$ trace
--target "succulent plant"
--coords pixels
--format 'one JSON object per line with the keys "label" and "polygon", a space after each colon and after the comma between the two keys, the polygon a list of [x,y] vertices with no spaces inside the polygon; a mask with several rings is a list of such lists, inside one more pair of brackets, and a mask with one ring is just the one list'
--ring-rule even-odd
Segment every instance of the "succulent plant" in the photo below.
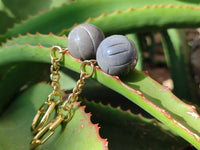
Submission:
{"label": "succulent plant", "polygon": [[[49,68],[51,61],[49,53],[52,45],[57,45],[63,48],[67,48],[66,40],[69,33],[73,28],[79,24],[87,23],[92,24],[100,28],[106,37],[116,34],[124,35],[133,41],[138,51],[138,62],[135,69],[132,69],[128,74],[119,77],[110,75],[102,71],[100,67],[95,66],[93,77],[87,80],[82,92],[81,97],[73,109],[74,115],[69,123],[65,125],[59,125],[54,134],[50,139],[36,149],[80,150],[89,149],[99,150],[104,149],[118,150],[125,149],[183,149],[191,145],[200,150],[200,119],[198,105],[200,104],[196,86],[191,74],[190,59],[190,51],[183,28],[195,28],[200,26],[200,2],[196,0],[108,0],[85,0],[67,1],[63,0],[57,1],[37,1],[31,0],[27,5],[27,1],[20,0],[2,0],[0,4],[0,16],[2,25],[0,27],[0,39],[1,43],[0,50],[0,111],[1,115],[0,120],[0,149],[17,150],[29,149],[29,144],[33,137],[30,130],[33,117],[37,111],[44,102],[52,89],[48,82],[50,81],[49,74]],[[162,62],[169,67],[174,84],[173,91],[154,80],[146,72],[142,71],[143,63],[146,58],[142,55],[148,46],[149,53],[154,54],[155,50],[153,46],[154,40],[153,36],[155,32],[159,32],[162,37],[162,43],[166,59]],[[65,97],[73,89],[79,77],[80,69],[82,61],[73,57],[69,52],[65,52],[64,58],[59,64],[61,66],[61,88]],[[90,66],[86,66],[85,71],[90,74],[91,71]],[[151,41],[151,45],[146,40],[147,36]],[[158,61],[153,56],[152,61]],[[24,3],[25,8],[20,5]],[[36,9],[39,13],[35,13]]]}

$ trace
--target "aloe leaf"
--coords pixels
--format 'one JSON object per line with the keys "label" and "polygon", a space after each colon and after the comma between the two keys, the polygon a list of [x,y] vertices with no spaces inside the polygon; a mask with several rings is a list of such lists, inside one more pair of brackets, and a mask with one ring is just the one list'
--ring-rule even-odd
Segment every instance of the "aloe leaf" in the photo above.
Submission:
{"label": "aloe leaf", "polygon": [[65,48],[67,47],[67,37],[65,36],[59,37],[61,36],[57,36],[51,33],[47,35],[42,34],[38,33],[37,33],[34,35],[27,33],[27,35],[26,36],[20,35],[16,38],[13,37],[11,40],[7,39],[6,44],[7,46],[11,46],[16,43],[20,45],[24,45],[24,44],[28,43],[32,45],[39,45],[37,44],[47,47],[51,47],[53,45],[57,45],[62,47]]}
{"label": "aloe leaf", "polygon": [[6,7],[2,0],[0,0],[0,10],[6,13],[8,17],[9,16],[11,18],[15,18],[15,17],[9,9],[10,8]]}
{"label": "aloe leaf", "polygon": [[187,44],[186,38],[183,32],[173,29],[169,29],[165,31],[162,31],[162,41],[164,49],[165,56],[167,61],[167,63],[171,71],[171,76],[173,80],[174,84],[174,93],[179,97],[188,100],[198,103],[198,100],[195,94],[194,89],[194,83],[191,79],[191,73],[189,59],[190,54],[190,50]]}
{"label": "aloe leaf", "polygon": [[[38,31],[38,32],[48,34],[46,33],[52,32],[56,34],[60,32],[64,29],[71,27],[75,22],[79,23],[84,21],[90,17],[96,17],[100,15],[104,12],[107,13],[111,13],[116,10],[120,6],[120,8],[125,9],[128,7],[131,2],[125,3],[121,1],[121,3],[120,0],[118,3],[114,3],[109,1],[103,1],[105,0],[101,1],[84,1],[72,2],[68,4],[63,5],[59,8],[55,8],[47,12],[45,12],[29,19],[23,23],[15,26],[14,28],[10,30],[6,33],[5,38],[7,38],[11,36],[17,36],[17,34],[24,34],[27,32],[34,33]],[[39,26],[38,27],[37,23],[40,22]],[[123,5],[119,5],[119,4],[120,3]],[[108,6],[112,5],[112,7]],[[67,19],[62,19],[65,18]]]}
{"label": "aloe leaf", "polygon": [[76,85],[77,81],[79,77],[79,75],[73,72],[68,69],[64,68],[61,68],[63,69],[59,72],[60,74],[60,81],[59,79],[60,85],[60,89],[67,90],[68,90],[68,91],[73,89]]}
{"label": "aloe leaf", "polygon": [[131,40],[132,40],[136,47],[138,52],[138,59],[137,63],[135,67],[136,69],[142,71],[143,67],[143,54],[141,41],[138,34],[127,34],[126,36]]}
{"label": "aloe leaf", "polygon": [[[2,0],[5,6],[9,8],[9,9],[15,16],[18,21],[22,19],[26,19],[28,15],[33,15],[37,13],[38,13],[39,10],[42,10],[46,8],[50,8],[49,7],[51,3],[50,1],[46,0],[28,0],[30,1],[22,0]],[[23,5],[23,9],[18,9],[22,7]]]}
{"label": "aloe leaf", "polygon": [[15,95],[23,89],[26,88],[33,83],[44,79],[41,78],[45,78],[46,74],[45,70],[47,66],[46,64],[31,63],[25,62],[27,63],[22,63],[14,64],[10,66],[9,65],[7,69],[3,68],[1,68],[1,74],[0,72],[1,77],[0,82],[0,91],[2,91],[0,95],[0,114],[7,107],[5,107],[11,100],[12,102]]}
{"label": "aloe leaf", "polygon": [[173,132],[166,126],[160,123],[154,119],[148,119],[140,115],[133,114],[129,111],[123,111],[119,108],[114,108],[108,105],[103,105],[99,103],[90,102],[86,100],[81,100],[82,102],[81,104],[86,106],[86,111],[92,113],[92,118],[91,116],[93,122],[98,122],[100,126],[100,132],[101,136],[105,138],[109,141],[108,145],[109,149],[118,150],[124,149],[128,150],[137,149],[160,149],[165,150],[179,149],[184,147],[188,145],[183,139],[178,136]]}
{"label": "aloe leaf", "polygon": [[[106,35],[117,33],[123,34],[135,32],[142,32],[152,30],[164,29],[174,27],[178,28],[189,27],[198,27],[200,22],[199,15],[199,10],[200,12],[199,6],[195,7],[189,6],[175,5],[169,4],[171,5],[162,5],[164,4],[150,6],[149,7],[148,4],[140,8],[130,7],[126,10],[121,11],[119,10],[115,11],[114,13],[110,14],[103,13],[103,14],[95,18],[90,18],[84,22],[82,23],[90,23],[95,25],[99,27],[103,30]],[[63,31],[60,35],[66,34],[66,36],[69,32],[74,26],[73,27]],[[177,20],[172,17],[175,13],[177,17]],[[185,17],[189,14],[190,14],[190,18]],[[156,15],[158,14],[165,14],[163,15]],[[121,21],[123,18],[123,22]]]}
{"label": "aloe leaf", "polygon": [[[24,19],[26,19],[31,16],[40,14],[42,11],[46,11],[54,7],[58,7],[62,5],[64,3],[68,2],[68,0],[54,0],[50,1],[46,0],[39,0],[41,1],[35,0],[31,0],[27,1],[23,0],[1,0],[0,3],[0,20],[1,18],[0,34],[4,34],[8,29],[9,28],[13,27],[14,23],[22,23]],[[23,5],[23,10],[22,8]]]}
{"label": "aloe leaf", "polygon": [[[25,150],[29,149],[29,144],[33,137],[30,130],[31,123],[34,116],[38,109],[46,99],[48,95],[52,90],[51,86],[46,84],[38,84],[28,89],[19,96],[9,107],[0,118],[0,141],[1,149],[17,150],[15,149]],[[54,135],[44,144],[37,148],[39,150],[43,150],[47,149],[52,150],[67,150],[65,149],[74,150],[87,150],[95,147],[95,149],[100,150],[107,149],[107,141],[99,136],[99,128],[97,124],[95,125],[91,123],[90,118],[90,114],[85,113],[84,107],[76,104],[73,110],[75,112],[73,118],[67,125],[62,127],[59,125]]]}
{"label": "aloe leaf", "polygon": [[[55,34],[60,33],[64,29],[71,27],[76,23],[80,23],[85,22],[92,23],[100,27],[104,31],[106,35],[114,33],[127,33],[131,31],[143,31],[143,29],[160,29],[168,27],[189,27],[199,26],[200,19],[199,14],[199,5],[185,2],[181,1],[168,0],[162,1],[164,0],[150,1],[146,0],[142,2],[138,0],[111,0],[109,1],[105,0],[101,0],[91,1],[85,0],[87,1],[76,1],[48,11],[31,18],[20,24],[15,26],[10,30],[3,36],[1,37],[1,41],[5,41],[5,39],[13,36],[17,36],[19,33],[24,34],[28,32],[33,33],[37,32],[48,34],[46,33],[52,32]],[[174,14],[176,14],[176,19],[173,18]],[[62,32],[62,34],[66,34],[69,32]],[[163,15],[156,15],[158,14],[165,14]],[[123,22],[121,21],[123,18]],[[90,19],[95,18],[97,19]]]}
{"label": "aloe leaf", "polygon": [[73,2],[70,0],[52,0],[52,4],[51,2],[50,8],[58,7],[62,5],[63,4]]}
{"label": "aloe leaf", "polygon": [[[49,70],[46,65],[36,64],[22,64],[21,67],[15,67],[16,65],[11,66],[12,68],[14,67],[15,69],[11,71],[10,70],[9,68],[1,67],[0,70],[0,77],[5,75],[5,79],[2,79],[0,83],[0,89],[10,89],[11,86],[13,88],[10,90],[6,90],[6,92],[2,93],[0,96],[1,99],[5,99],[1,102],[0,109],[0,113],[4,107],[19,90],[26,82],[32,83],[30,81],[36,82],[33,79],[40,76],[44,69],[47,71],[48,70]],[[21,45],[22,45],[28,42],[32,44],[33,45],[44,46],[49,47],[53,45],[58,45],[64,48],[66,48],[66,36],[60,37],[56,36],[51,33],[48,35],[43,35],[38,33],[35,35],[28,34],[25,36],[19,35],[19,37],[17,38],[12,38],[12,40],[7,40],[7,45],[9,46],[17,43]],[[65,78],[61,78],[61,82],[67,82],[71,84],[61,84],[61,89],[66,89],[70,90],[74,87],[75,83],[76,82],[67,75],[61,72],[61,77],[65,76]],[[6,70],[8,70],[10,74],[5,74]],[[18,82],[18,78],[22,78],[21,82]],[[24,74],[24,68],[26,68],[26,72]],[[34,68],[30,68],[31,65]],[[32,76],[34,73],[34,78]],[[42,67],[46,66],[46,68]]]}
{"label": "aloe leaf", "polygon": [[0,30],[0,34],[4,34],[8,29],[8,28],[12,27],[13,24],[16,20],[14,16],[10,10],[6,7],[2,1],[3,0],[0,0],[0,15],[1,23]]}
{"label": "aloe leaf", "polygon": [[[121,80],[116,76],[111,76],[105,73],[99,68],[95,66],[94,74],[92,78],[115,91],[123,95],[131,101],[135,103],[155,117],[162,122],[168,126],[178,134],[197,148],[200,148],[200,132],[200,126],[199,115],[196,111],[195,107],[187,104],[183,102],[175,96],[172,93],[167,87],[164,87],[152,79],[144,73],[135,70],[131,72],[123,78],[121,76]],[[23,45],[13,45],[15,46],[5,47],[5,46],[0,48],[0,55],[3,57],[0,60],[0,66],[4,66],[10,64],[23,61],[23,62],[28,61],[44,63],[50,63],[49,51],[50,49],[42,47],[37,46]],[[64,58],[61,64],[65,67],[76,72],[80,72],[81,61],[72,57],[67,51]],[[90,73],[91,70],[89,66],[85,68],[87,73]],[[10,56],[9,58],[6,56]]]}
{"label": "aloe leaf", "polygon": [[[43,82],[49,81],[49,76],[47,71],[49,71],[50,65],[45,64],[31,63],[18,63],[20,64],[16,64],[9,66],[6,69],[5,67],[1,68],[1,74],[0,72],[1,77],[0,84],[0,90],[5,92],[1,92],[0,97],[1,101],[0,102],[0,114],[7,108],[6,106],[11,102],[12,102],[16,95],[17,94],[27,88],[31,85],[39,81],[45,81]],[[76,86],[76,80],[73,78],[74,74],[67,69],[63,68],[62,67],[60,72],[59,70],[60,76],[60,89],[71,90]],[[23,69],[27,68],[26,69],[26,70]]]}
{"label": "aloe leaf", "polygon": [[10,28],[15,21],[15,19],[8,16],[8,14],[4,13],[6,12],[0,11],[0,19],[4,21],[1,21],[0,32],[0,34],[2,34],[6,32],[8,28]]}

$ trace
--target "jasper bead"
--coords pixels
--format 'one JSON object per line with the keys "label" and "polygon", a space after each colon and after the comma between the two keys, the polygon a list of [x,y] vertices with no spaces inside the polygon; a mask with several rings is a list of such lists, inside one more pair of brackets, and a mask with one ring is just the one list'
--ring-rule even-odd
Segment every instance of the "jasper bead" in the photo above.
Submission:
{"label": "jasper bead", "polygon": [[96,54],[98,64],[101,69],[105,72],[111,75],[123,75],[129,72],[130,70],[134,68],[137,62],[138,56],[138,54],[135,46],[132,41],[127,38],[127,37],[120,35],[115,35],[108,37],[102,41],[97,50],[97,56]]}
{"label": "jasper bead", "polygon": [[88,59],[92,59],[96,57],[96,52],[98,47],[100,43],[104,38],[104,35],[100,29],[95,26],[91,24],[81,24],[72,29],[68,36],[67,44],[69,52],[71,53],[71,55],[79,59],[85,60]]}

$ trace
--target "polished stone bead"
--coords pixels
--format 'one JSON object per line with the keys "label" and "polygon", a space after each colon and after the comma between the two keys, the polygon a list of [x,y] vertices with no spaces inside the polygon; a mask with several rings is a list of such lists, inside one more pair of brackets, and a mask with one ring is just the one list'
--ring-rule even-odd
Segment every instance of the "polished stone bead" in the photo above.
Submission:
{"label": "polished stone bead", "polygon": [[132,41],[127,38],[127,37],[120,35],[114,35],[109,37],[108,37],[102,41],[97,50],[97,56],[96,56],[98,64],[103,71],[111,75],[123,75],[127,73],[132,69],[134,68],[137,62],[138,56],[138,54],[135,46]]}
{"label": "polished stone bead", "polygon": [[81,24],[72,29],[68,36],[67,44],[69,52],[71,53],[71,55],[79,59],[85,60],[88,59],[92,59],[96,57],[96,52],[98,47],[100,43],[104,38],[104,35],[100,29],[95,26],[91,24]]}

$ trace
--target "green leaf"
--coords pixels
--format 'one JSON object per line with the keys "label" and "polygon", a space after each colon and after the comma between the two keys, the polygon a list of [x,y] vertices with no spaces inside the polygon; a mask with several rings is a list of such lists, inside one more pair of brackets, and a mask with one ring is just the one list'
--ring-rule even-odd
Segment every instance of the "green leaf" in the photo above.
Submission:
{"label": "green leaf", "polygon": [[8,28],[12,27],[12,26],[15,21],[15,19],[8,16],[8,14],[2,11],[0,11],[1,26],[0,27],[0,34],[2,34],[6,32]]}
{"label": "green leaf", "polygon": [[3,12],[9,17],[14,19],[15,17],[13,13],[12,15],[12,12],[8,9],[10,8],[7,8],[4,4],[2,0],[0,0],[0,10]]}
{"label": "green leaf", "polygon": [[[152,30],[159,30],[174,27],[178,28],[189,27],[198,27],[200,21],[199,16],[200,12],[199,5],[193,6],[192,6],[188,4],[179,3],[179,4],[174,1],[166,1],[169,2],[170,3],[162,2],[159,4],[159,1],[153,5],[149,5],[148,2],[140,8],[138,8],[134,4],[132,8],[130,4],[129,7],[125,10],[123,10],[119,9],[114,12],[110,14],[103,13],[99,16],[95,18],[90,17],[89,19],[82,23],[90,23],[95,25],[101,28],[106,35],[115,34],[117,33],[124,34],[135,32],[142,32]],[[59,34],[61,35],[65,34],[67,35],[74,26],[73,27],[66,30],[64,30]],[[174,14],[176,14],[177,18],[175,19],[173,18]],[[190,18],[189,16],[187,17],[188,14],[190,14]],[[123,18],[123,22],[121,21]]]}
{"label": "green leaf", "polygon": [[72,1],[70,0],[52,0],[52,2],[50,8],[58,7],[62,5],[62,4],[69,3]]}
{"label": "green leaf", "polygon": [[0,92],[1,90],[0,99],[0,113],[3,113],[1,112],[7,108],[4,106],[8,105],[9,102],[13,101],[14,96],[16,96],[16,94],[25,88],[38,81],[44,80],[47,73],[46,74],[45,70],[47,67],[47,65],[45,64],[33,63],[28,62],[24,63],[20,63],[14,64],[7,66],[7,68],[4,67],[0,69]]}
{"label": "green leaf", "polygon": [[[31,133],[30,129],[32,122],[32,120],[37,111],[40,107],[44,101],[46,101],[48,95],[52,90],[51,86],[46,84],[37,84],[24,92],[13,102],[0,118],[0,148],[2,149],[17,150],[15,149],[25,150],[29,149],[29,144],[34,136]],[[39,150],[67,150],[65,149],[72,150],[87,150],[95,147],[95,149],[100,150],[107,149],[107,141],[101,138],[98,133],[99,129],[97,125],[92,124],[90,120],[90,115],[85,113],[84,107],[80,107],[77,103],[72,111],[75,111],[73,118],[67,125],[62,127],[59,125],[54,134],[46,143],[42,145],[37,148]]]}
{"label": "green leaf", "polygon": [[79,77],[79,75],[73,72],[68,69],[64,68],[61,69],[63,70],[59,72],[60,74],[60,89],[67,90],[72,90],[76,85],[77,81]]}
{"label": "green leaf", "polygon": [[141,39],[140,39],[138,34],[127,34],[126,36],[131,40],[132,40],[136,47],[138,52],[138,59],[137,63],[135,67],[136,69],[142,71],[143,67],[143,50],[142,52],[143,48],[141,43]]}
{"label": "green leaf", "polygon": [[[135,103],[148,112],[156,118],[168,126],[175,132],[192,144],[197,148],[200,148],[200,124],[199,115],[196,111],[195,107],[187,104],[183,102],[175,96],[172,93],[167,87],[162,86],[147,75],[141,72],[134,70],[124,77],[121,77],[121,81],[118,76],[111,76],[103,72],[100,68],[96,67],[93,74],[92,78],[115,91],[121,94],[127,98],[131,101]],[[50,49],[42,47],[37,46],[23,45],[13,45],[15,46],[3,47],[0,48],[0,54],[2,57],[0,60],[0,67],[3,66],[18,62],[25,62],[27,61],[45,63],[50,63],[50,59],[49,54]],[[61,64],[65,67],[76,72],[80,72],[81,61],[73,57],[66,51],[64,59]],[[90,73],[91,69],[88,65],[85,69],[87,73]]]}
{"label": "green leaf", "polygon": [[[37,32],[48,34],[46,33],[52,32],[55,34],[61,32],[63,28],[64,29],[71,27],[75,22],[79,23],[82,22],[90,17],[96,17],[100,15],[104,12],[109,13],[111,13],[116,10],[119,6],[124,9],[126,9],[130,3],[126,4],[128,3],[121,2],[121,7],[118,3],[114,3],[109,1],[101,1],[97,0],[99,1],[84,1],[72,2],[68,4],[63,5],[59,8],[55,8],[47,12],[45,12],[29,19],[23,23],[15,26],[15,27],[6,33],[5,37],[7,38],[11,36],[17,36],[17,34],[24,34],[28,32],[33,33]],[[112,3],[112,7],[108,7],[111,5]]]}
{"label": "green leaf", "polygon": [[[199,5],[185,2],[170,0],[153,0],[151,1],[147,0],[143,1],[137,0],[97,0],[91,1],[86,0],[82,1],[76,1],[51,10],[43,13],[31,18],[20,24],[15,26],[10,30],[3,36],[1,37],[1,41],[5,41],[5,39],[19,34],[24,34],[28,32],[33,33],[37,32],[48,34],[46,33],[52,32],[56,34],[60,33],[64,29],[71,27],[76,23],[81,23],[85,22],[92,23],[96,25],[102,29],[106,35],[117,33],[131,33],[134,31],[142,31],[151,29],[162,29],[168,27],[195,27],[199,26],[200,20]],[[62,32],[62,35],[67,34],[69,30]],[[176,19],[174,19],[173,15],[176,15]],[[90,19],[95,18],[97,19]]]}
{"label": "green leaf", "polygon": [[[18,65],[18,66],[13,63],[14,65],[8,68],[2,67],[0,69],[0,77],[4,75],[5,79],[2,79],[0,83],[0,90],[5,89],[3,90],[8,89],[0,95],[0,99],[5,99],[1,102],[0,109],[0,113],[4,107],[13,97],[20,89],[24,85],[36,82],[35,78],[36,78],[40,77],[44,69],[47,71],[47,65],[45,64],[24,64]],[[12,40],[7,40],[7,45],[10,46],[16,43],[22,45],[28,42],[34,45],[50,47],[53,45],[58,45],[64,48],[66,48],[66,36],[60,37],[57,36],[52,34],[52,33],[48,35],[43,35],[38,33],[35,35],[28,34],[25,36],[21,36],[20,34],[18,38],[12,38]],[[75,81],[71,79],[68,75],[64,75],[61,71],[61,82],[65,81],[70,83],[72,84],[61,84],[61,89],[67,89],[71,90],[74,86],[75,85]],[[17,79],[17,78],[21,79],[19,83]],[[24,72],[25,67],[26,68],[26,72]],[[28,66],[33,66],[31,67]],[[10,72],[8,73],[5,72]],[[9,88],[12,87],[11,89]]]}
{"label": "green leaf", "polygon": [[101,136],[105,138],[109,141],[108,146],[110,150],[119,150],[124,149],[128,150],[137,149],[142,149],[144,150],[149,149],[153,149],[172,150],[172,149],[176,150],[188,145],[183,139],[178,136],[174,136],[168,127],[164,125],[153,119],[147,119],[140,115],[135,115],[128,111],[122,111],[121,109],[96,103],[85,100],[80,100],[82,101],[81,105],[86,105],[86,111],[91,112],[92,116],[92,122],[98,122],[100,126],[100,132]]}
{"label": "green leaf", "polygon": [[173,29],[169,29],[165,31],[160,32],[162,33],[162,42],[164,49],[165,56],[167,61],[167,63],[171,71],[171,76],[173,80],[174,86],[174,93],[179,97],[188,100],[198,103],[198,99],[195,94],[194,81],[191,80],[191,69],[190,71],[191,65],[189,61],[190,59],[190,50],[187,44],[185,32],[184,32],[180,30]]}
{"label": "green leaf", "polygon": [[[30,1],[22,0],[2,0],[5,6],[7,6],[10,10],[15,16],[18,21],[22,19],[26,19],[28,16],[29,15],[35,15],[39,11],[49,7],[51,3],[51,1],[47,0],[28,0]],[[23,6],[23,10],[22,8]]]}
{"label": "green leaf", "polygon": [[38,45],[42,44],[40,45],[47,47],[51,47],[53,45],[62,46],[60,47],[66,48],[67,46],[67,37],[65,35],[61,37],[59,36],[54,35],[51,33],[47,35],[42,34],[38,33],[37,33],[34,35],[27,33],[27,35],[25,36],[20,35],[16,38],[13,37],[12,40],[7,39],[6,44],[7,46],[11,46],[16,43],[20,45],[24,45],[24,44],[28,43],[32,45]]}
{"label": "green leaf", "polygon": [[28,0],[30,1],[22,0],[0,0],[0,15],[1,23],[0,30],[0,34],[4,34],[8,29],[9,28],[13,27],[14,23],[22,23],[24,19],[26,19],[31,16],[40,14],[42,12],[47,11],[47,9],[51,9],[54,7],[58,7],[62,5],[64,3],[68,2],[68,0],[50,0],[52,1],[46,0]]}

